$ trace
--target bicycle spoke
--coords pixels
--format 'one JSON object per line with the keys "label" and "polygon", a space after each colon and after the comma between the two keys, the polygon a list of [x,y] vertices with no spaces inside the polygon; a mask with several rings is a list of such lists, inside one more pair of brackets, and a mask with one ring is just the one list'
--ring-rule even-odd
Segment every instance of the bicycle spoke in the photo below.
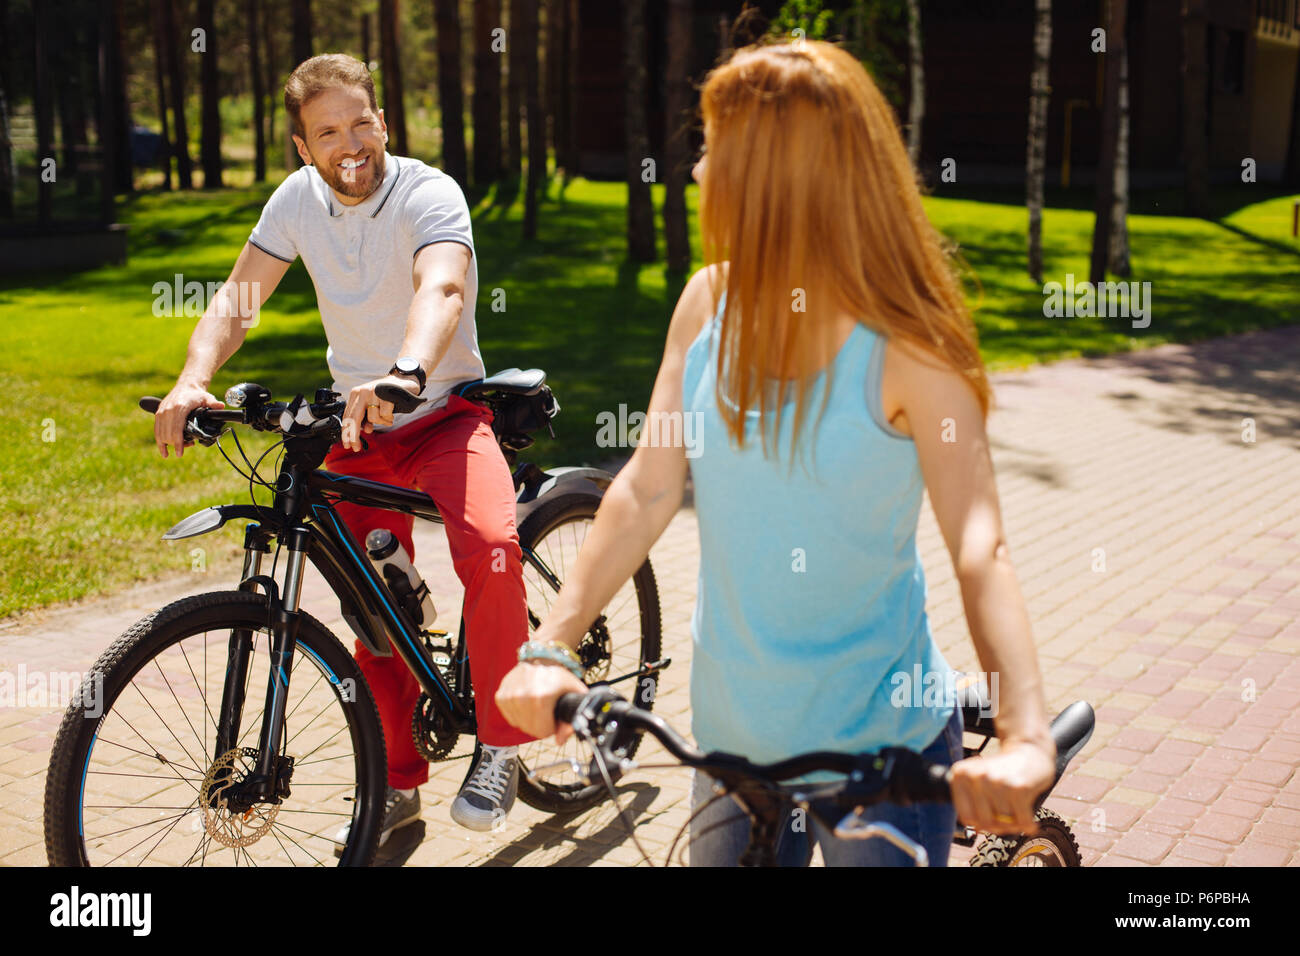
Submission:
{"label": "bicycle spoke", "polygon": [[149,779],[169,780],[174,783],[178,780],[186,782],[201,782],[201,778],[169,777],[165,776],[123,772],[117,771],[104,771],[88,770],[86,773],[103,776],[125,776]]}
{"label": "bicycle spoke", "polygon": [[[178,819],[186,815],[185,812],[172,817],[168,817],[161,821],[151,821],[122,829],[99,837],[102,838],[115,835],[139,828],[156,824],[160,826],[165,825],[167,821]],[[154,833],[150,833],[138,842],[120,853],[105,865],[110,865],[118,859],[130,852],[148,840]]]}
{"label": "bicycle spoke", "polygon": [[[324,866],[325,864],[311,854],[296,841],[286,834],[284,835],[300,850],[315,862],[319,866]],[[271,831],[272,836],[285,852],[286,857],[292,858],[289,850],[284,844],[274,826],[272,826]]]}
{"label": "bicycle spoke", "polygon": [[158,659],[154,658],[153,663],[158,672],[163,679],[177,706],[190,729],[202,748],[202,739],[198,733],[194,728],[193,724],[166,676],[158,663]]}
{"label": "bicycle spoke", "polygon": [[151,760],[158,760],[178,774],[178,779],[183,779],[175,769],[179,767],[199,774],[203,773],[196,767],[176,763],[163,756],[160,752],[149,743],[132,724],[119,714],[118,716],[146,745],[152,749],[152,753],[137,750],[115,741],[100,738],[98,742],[111,744],[141,755]]}
{"label": "bicycle spoke", "polygon": [[161,721],[168,732],[185,753],[188,758],[195,764],[202,763],[194,758],[172,730],[169,723],[162,718],[152,704],[135,683],[134,679],[130,682],[153,713]]}
{"label": "bicycle spoke", "polygon": [[[313,749],[298,759],[305,761],[306,758],[311,756],[336,737],[346,729],[346,725],[337,730]],[[302,766],[299,762],[295,760],[295,766]],[[340,756],[350,756],[345,754]],[[328,758],[331,759],[338,759],[336,758]]]}
{"label": "bicycle spoke", "polygon": [[[186,808],[186,812],[177,817],[169,827],[160,835],[158,840],[142,858],[136,865],[137,868],[143,865],[144,861],[148,859],[149,855],[153,852],[167,835],[172,832],[179,823],[181,819],[188,815],[190,808]],[[192,808],[197,809],[197,800]]]}
{"label": "bicycle spoke", "polygon": [[[215,734],[218,727],[218,722],[209,705],[205,685],[201,684],[194,672],[182,642],[179,646],[183,657],[198,690],[206,712],[211,722]],[[204,665],[205,681],[207,668],[206,661],[207,640],[206,635],[203,643],[204,655]],[[206,731],[207,727],[205,723],[202,745],[204,754],[209,753],[206,741]]]}
{"label": "bicycle spoke", "polygon": [[313,723],[330,709],[328,705],[315,715],[305,724],[294,733],[289,739],[284,742],[283,747],[286,751],[290,743],[295,739]]}

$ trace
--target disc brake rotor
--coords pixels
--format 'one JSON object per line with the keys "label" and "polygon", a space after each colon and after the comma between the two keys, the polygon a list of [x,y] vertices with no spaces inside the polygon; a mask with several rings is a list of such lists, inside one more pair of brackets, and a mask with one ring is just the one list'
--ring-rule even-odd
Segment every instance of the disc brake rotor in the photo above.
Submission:
{"label": "disc brake rotor", "polygon": [[258,752],[255,748],[233,748],[214,761],[203,778],[198,802],[201,809],[204,829],[214,841],[229,848],[240,848],[252,845],[268,833],[278,813],[278,806],[274,804],[257,804],[242,812],[230,810],[224,793],[238,782],[235,770],[246,771],[247,763],[237,765],[241,760],[250,763],[256,760]]}

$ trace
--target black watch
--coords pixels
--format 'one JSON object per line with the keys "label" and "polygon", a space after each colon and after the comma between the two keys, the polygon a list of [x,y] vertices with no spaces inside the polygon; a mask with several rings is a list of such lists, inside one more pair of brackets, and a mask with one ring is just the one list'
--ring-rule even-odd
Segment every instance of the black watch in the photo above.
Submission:
{"label": "black watch", "polygon": [[389,375],[400,375],[414,377],[419,385],[419,395],[423,392],[426,382],[426,374],[418,360],[408,357],[400,357],[389,371]]}

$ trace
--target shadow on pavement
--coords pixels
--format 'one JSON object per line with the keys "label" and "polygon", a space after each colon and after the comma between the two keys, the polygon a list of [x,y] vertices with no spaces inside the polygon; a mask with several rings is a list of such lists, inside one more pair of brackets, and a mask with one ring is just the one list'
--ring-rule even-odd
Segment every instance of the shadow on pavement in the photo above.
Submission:
{"label": "shadow on pavement", "polygon": [[[590,812],[578,815],[554,815],[522,837],[499,849],[481,865],[487,866],[511,866],[524,855],[562,848],[568,845],[569,849],[565,856],[547,857],[546,866],[585,866],[604,855],[610,848],[630,842],[628,831],[620,815],[607,800],[594,809],[607,817],[603,826],[583,837],[576,836],[577,830],[590,819]],[[661,794],[659,788],[641,781],[619,789],[619,804],[633,825]]]}

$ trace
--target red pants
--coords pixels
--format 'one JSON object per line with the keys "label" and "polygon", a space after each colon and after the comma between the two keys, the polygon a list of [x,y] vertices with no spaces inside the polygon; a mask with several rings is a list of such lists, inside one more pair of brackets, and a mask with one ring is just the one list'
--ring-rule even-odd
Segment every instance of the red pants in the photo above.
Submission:
{"label": "red pants", "polygon": [[[466,591],[463,613],[476,701],[478,738],[493,747],[513,745],[532,739],[506,722],[497,708],[494,696],[503,677],[515,664],[518,647],[527,639],[526,600],[515,517],[515,496],[511,475],[491,428],[492,412],[453,394],[444,407],[396,430],[366,435],[368,449],[356,453],[336,444],[325,458],[325,470],[420,490],[432,497],[444,519],[454,568]],[[421,688],[399,656],[375,657],[358,640],[355,656],[376,701],[387,745],[389,786],[406,790],[428,781],[428,765],[412,745],[411,718]],[[390,529],[415,560],[412,536],[413,516],[343,502],[334,507],[362,549],[368,532],[376,527]]]}

